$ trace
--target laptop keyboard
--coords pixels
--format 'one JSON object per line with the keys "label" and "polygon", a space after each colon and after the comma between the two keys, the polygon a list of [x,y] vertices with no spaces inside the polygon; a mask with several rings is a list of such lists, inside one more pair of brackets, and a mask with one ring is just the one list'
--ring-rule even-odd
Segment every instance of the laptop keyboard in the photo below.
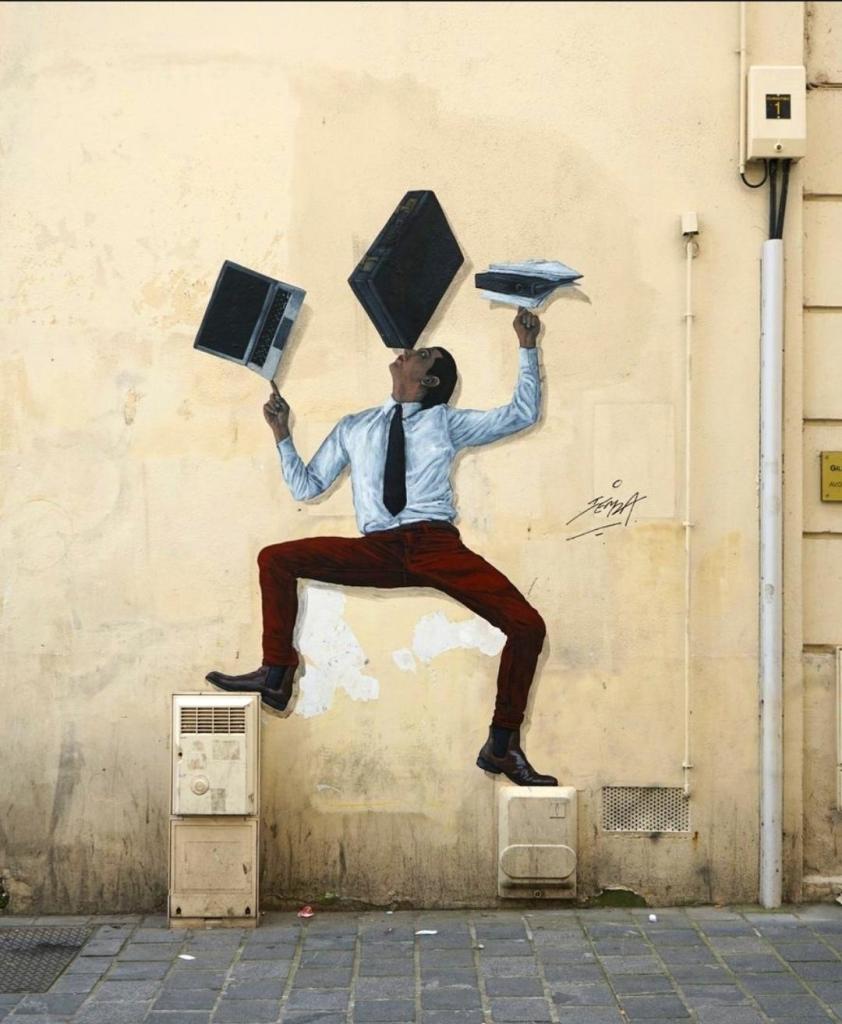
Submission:
{"label": "laptop keyboard", "polygon": [[273,300],[249,362],[258,366],[263,366],[270,350],[278,326],[283,316],[284,311],[290,298],[290,293],[279,288]]}

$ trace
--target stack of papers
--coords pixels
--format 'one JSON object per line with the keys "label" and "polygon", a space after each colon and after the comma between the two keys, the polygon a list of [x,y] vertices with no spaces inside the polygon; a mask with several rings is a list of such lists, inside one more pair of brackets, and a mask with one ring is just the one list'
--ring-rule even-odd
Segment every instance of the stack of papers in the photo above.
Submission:
{"label": "stack of papers", "polygon": [[543,260],[528,260],[520,262],[490,264],[488,272],[476,276],[476,286],[481,289],[484,298],[514,306],[532,309],[539,308],[558,288],[570,288],[583,275],[559,261]]}

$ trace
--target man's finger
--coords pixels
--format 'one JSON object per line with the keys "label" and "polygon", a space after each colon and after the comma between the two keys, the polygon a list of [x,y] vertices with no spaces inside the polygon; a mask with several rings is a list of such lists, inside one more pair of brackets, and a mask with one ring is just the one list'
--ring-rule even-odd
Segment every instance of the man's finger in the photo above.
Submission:
{"label": "man's finger", "polygon": [[276,396],[279,398],[281,397],[276,384],[274,380],[271,380],[270,383],[273,390]]}

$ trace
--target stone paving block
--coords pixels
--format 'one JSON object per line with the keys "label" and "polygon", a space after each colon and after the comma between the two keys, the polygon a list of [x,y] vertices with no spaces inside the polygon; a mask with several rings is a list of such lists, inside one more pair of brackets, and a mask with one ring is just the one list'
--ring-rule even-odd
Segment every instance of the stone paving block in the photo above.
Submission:
{"label": "stone paving block", "polygon": [[222,950],[205,950],[187,954],[195,959],[190,960],[181,959],[178,953],[171,962],[175,970],[199,970],[228,969],[236,957],[236,953]]}
{"label": "stone paving block", "polygon": [[[809,987],[815,994],[828,1003],[837,1003],[842,1002],[842,982],[836,981],[826,981],[818,980],[809,982]],[[798,979],[793,976],[793,980],[797,983]]]}
{"label": "stone paving block", "polygon": [[675,993],[675,986],[671,978],[667,975],[612,975],[611,984],[614,990],[618,995],[629,994],[651,994],[667,992]]}
{"label": "stone paving block", "polygon": [[461,967],[474,966],[474,954],[472,950],[452,950],[448,951],[436,950],[425,950],[420,953],[420,961],[422,969],[426,967]]}
{"label": "stone paving block", "polygon": [[545,998],[521,998],[512,997],[508,998],[490,998],[493,1019],[496,1022],[540,1022],[552,1020],[549,1004]]}
{"label": "stone paving block", "polygon": [[552,989],[552,1002],[557,1006],[607,1006],[616,1007],[617,1001],[610,987],[606,984],[576,985],[562,985],[556,982]]}
{"label": "stone paving block", "polygon": [[337,951],[329,950],[309,951],[305,949],[302,953],[300,962],[302,966],[349,966],[353,964],[354,958],[354,951]]}
{"label": "stone paving block", "polygon": [[741,954],[768,954],[773,951],[769,944],[759,937],[735,936],[716,936],[709,939],[709,943],[720,955]]}
{"label": "stone paving block", "polygon": [[556,1008],[560,1024],[626,1024],[627,1018],[621,1016],[619,1010],[606,1007],[578,1007],[574,1008]]}
{"label": "stone paving block", "polygon": [[454,986],[437,989],[428,988],[421,991],[421,1005],[423,1009],[442,1009],[463,1010],[481,1008],[481,1001],[479,988],[459,987]]}
{"label": "stone paving block", "polygon": [[346,1010],[350,994],[348,990],[336,989],[304,989],[300,990],[291,990],[287,1005],[293,1009],[302,1009],[332,1011],[341,1011]]}
{"label": "stone paving block", "polygon": [[533,996],[537,997],[545,995],[540,977],[490,977],[485,979],[485,988],[488,996],[507,996],[514,997]]}
{"label": "stone paving block", "polygon": [[314,1013],[311,1011],[297,1011],[283,1010],[280,1020],[284,1024],[346,1024],[346,1014],[326,1014]]}
{"label": "stone paving block", "polygon": [[215,1024],[271,1024],[279,1019],[280,1012],[280,1005],[278,1001],[272,1000],[226,1000],[222,999],[216,1009],[212,1018]]}
{"label": "stone paving block", "polygon": [[144,1002],[130,1003],[119,1003],[105,1002],[103,1003],[90,1003],[83,1006],[78,1012],[74,1020],[75,1024],[140,1024],[144,1019],[149,1008],[149,1003]]}
{"label": "stone paving block", "polygon": [[266,960],[270,961],[285,960],[290,960],[295,956],[296,947],[289,944],[273,944],[269,945],[250,945],[243,948],[240,958],[243,960]]}
{"label": "stone paving block", "polygon": [[842,963],[835,952],[822,943],[794,943],[790,944],[775,944],[778,955],[788,962],[827,962]]}
{"label": "stone paving block", "polygon": [[159,989],[159,979],[143,980],[111,980],[110,978],[103,981],[96,991],[95,998],[98,1002],[109,1001],[130,1002],[140,1000],[151,1000],[156,994]]}
{"label": "stone paving block", "polygon": [[703,920],[698,922],[699,929],[706,936],[732,936],[757,937],[752,927],[746,923],[742,918],[733,920],[721,921],[716,920],[712,921]]}
{"label": "stone paving block", "polygon": [[167,974],[171,966],[169,962],[130,962],[117,962],[108,975],[108,980],[136,980],[140,981],[147,980],[156,980],[164,978]]}
{"label": "stone paving block", "polygon": [[302,927],[295,925],[290,926],[278,925],[263,925],[257,929],[245,931],[247,945],[253,942],[260,944],[273,943],[289,943],[296,944],[303,931]]}
{"label": "stone paving block", "polygon": [[605,973],[599,964],[547,964],[543,970],[544,976],[547,980],[574,981],[584,982],[589,981],[604,981]]}
{"label": "stone paving block", "polygon": [[473,967],[466,967],[449,969],[441,967],[421,968],[421,988],[438,988],[454,986],[475,986],[479,983],[477,973]]}
{"label": "stone paving block", "polygon": [[176,954],[171,943],[136,943],[132,942],[122,948],[117,959],[124,961],[170,961]]}
{"label": "stone paving block", "polygon": [[524,957],[510,958],[487,957],[481,960],[480,969],[483,975],[494,976],[519,976],[536,975],[538,971],[537,963],[533,959]]}
{"label": "stone paving block", "polygon": [[475,927],[476,935],[480,942],[497,940],[527,939],[524,923],[501,924],[485,923],[477,923]]}
{"label": "stone paving block", "polygon": [[706,945],[700,946],[681,946],[661,947],[657,953],[666,965],[690,964],[710,964],[714,965],[718,963],[715,956]]}
{"label": "stone paving block", "polygon": [[810,996],[801,994],[797,995],[773,993],[757,993],[754,998],[762,1010],[770,1017],[801,1016],[807,1021],[809,1014],[828,1016],[819,1002]]}
{"label": "stone paving block", "polygon": [[190,933],[183,930],[174,929],[172,930],[137,928],[131,934],[131,939],[132,943],[158,943],[169,942],[177,945],[183,943]]}
{"label": "stone paving block", "polygon": [[[396,941],[392,943],[387,943],[372,941],[363,941],[359,944],[362,955],[381,957],[412,956],[414,951],[414,941]],[[445,952],[436,950],[427,952]]]}
{"label": "stone paving block", "polygon": [[14,1017],[37,1014],[61,1017],[71,1017],[79,1008],[87,998],[87,994],[63,993],[42,993],[26,995],[18,1003],[14,1011]]}
{"label": "stone paving block", "polygon": [[482,1011],[471,1011],[430,1010],[421,1012],[419,1024],[483,1024],[485,1019]]}
{"label": "stone paving block", "polygon": [[151,927],[163,929],[169,929],[169,921],[167,915],[163,914],[144,915],[140,923],[143,928]]}
{"label": "stone paving block", "polygon": [[195,1012],[186,1011],[180,1012],[158,1012],[152,1011],[145,1019],[145,1024],[209,1024],[210,1018],[210,1014],[206,1012],[195,1011]]}
{"label": "stone paving block", "polygon": [[693,1006],[712,1004],[716,1005],[748,1003],[750,999],[737,984],[711,985],[701,985],[683,984],[682,990],[685,1001]]}
{"label": "stone paving block", "polygon": [[669,1018],[677,1019],[690,1017],[689,1011],[678,996],[663,994],[665,995],[631,995],[623,996],[621,1006],[630,1021]]}
{"label": "stone paving block", "polygon": [[208,989],[221,990],[227,977],[227,971],[199,971],[193,972],[181,971],[172,973],[163,983],[163,991],[174,990],[180,991]]}
{"label": "stone paving block", "polygon": [[695,946],[703,943],[703,937],[694,929],[664,929],[658,930],[643,928],[648,940],[658,948],[662,946]]}
{"label": "stone paving block", "polygon": [[469,933],[464,935],[440,935],[436,936],[418,935],[414,939],[422,950],[433,949],[460,949],[471,948],[473,944],[473,940]]}
{"label": "stone paving block", "polygon": [[487,956],[533,956],[533,948],[530,942],[525,939],[519,939],[499,940],[479,939],[477,946],[481,948],[482,955]]}
{"label": "stone paving block", "polygon": [[380,1000],[356,1000],[354,1007],[353,1014],[355,1022],[390,1022],[413,1021],[415,1017],[415,1000],[387,999]]}
{"label": "stone paving block", "polygon": [[111,958],[99,957],[77,957],[68,967],[66,973],[86,973],[103,974],[111,967],[114,962]]}
{"label": "stone paving block", "polygon": [[230,973],[230,980],[237,982],[242,982],[252,980],[265,980],[277,978],[284,979],[288,976],[291,968],[291,961],[270,962],[266,961],[250,961],[246,962],[238,961],[232,967]]}
{"label": "stone paving block", "polygon": [[353,971],[350,967],[316,968],[299,967],[293,979],[293,988],[333,988],[346,987],[350,985]]}
{"label": "stone paving block", "polygon": [[[533,931],[532,940],[533,944],[537,946],[555,945],[562,946],[587,946],[590,938],[579,929],[569,929],[562,931],[550,929]],[[614,939],[625,937],[620,935],[612,934],[604,937]],[[631,938],[636,936],[625,936]],[[640,937],[639,932],[636,937]]]}
{"label": "stone paving block", "polygon": [[413,1000],[415,993],[415,983],[414,978],[392,977],[378,977],[362,978],[357,979],[354,991],[356,1000],[371,1000],[392,998]]}
{"label": "stone paving block", "polygon": [[767,1018],[756,1008],[739,1006],[717,1007],[698,1007],[695,1012],[699,1024],[767,1024]]}
{"label": "stone paving block", "polygon": [[415,969],[414,960],[399,960],[394,958],[387,960],[372,960],[360,962],[358,972],[360,976],[409,976],[414,977]]}
{"label": "stone paving block", "polygon": [[728,970],[718,964],[697,964],[669,965],[669,974],[682,985],[686,982],[694,984],[721,984],[733,981],[734,975]]}
{"label": "stone paving block", "polygon": [[75,973],[77,974],[65,974],[58,979],[50,988],[50,992],[59,993],[74,993],[78,994],[90,992],[99,981],[100,976],[95,974]]}
{"label": "stone paving block", "polygon": [[390,925],[385,925],[379,922],[369,924],[362,918],[360,925],[359,935],[363,942],[414,942],[415,929],[413,925],[407,924],[398,926]]}
{"label": "stone paving block", "polygon": [[651,947],[643,939],[625,938],[617,939],[595,939],[593,946],[596,953],[601,956],[608,955],[651,955]]}
{"label": "stone paving block", "polygon": [[600,963],[609,974],[647,973],[652,974],[664,973],[664,967],[656,957],[651,955],[621,957],[611,956],[600,958]]}
{"label": "stone paving block", "polygon": [[723,955],[723,959],[727,968],[736,973],[781,972],[787,970],[787,966],[776,957],[772,955],[750,954],[735,954],[733,955]]}
{"label": "stone paving block", "polygon": [[212,1010],[220,996],[219,990],[203,989],[190,989],[188,990],[170,990],[163,992],[155,1002],[153,1009],[157,1011]]}
{"label": "stone paving block", "polygon": [[641,940],[645,939],[643,932],[637,925],[626,922],[605,922],[585,926],[585,931],[592,940],[603,939],[611,939],[615,940],[624,938]]}
{"label": "stone paving block", "polygon": [[809,980],[837,981],[842,980],[842,962],[794,962],[789,965],[802,978]]}
{"label": "stone paving block", "polygon": [[356,935],[307,935],[304,941],[304,948],[311,951],[323,949],[346,950],[353,950],[356,942]]}
{"label": "stone paving block", "polygon": [[79,956],[108,957],[116,956],[120,951],[125,941],[122,937],[112,939],[94,939],[88,942],[79,952]]}
{"label": "stone paving block", "polygon": [[537,947],[536,954],[543,963],[595,963],[597,958],[594,952],[588,947],[577,948]]}
{"label": "stone paving block", "polygon": [[[762,992],[796,993],[808,991],[799,980],[797,976],[788,972],[779,973],[741,974],[739,978],[740,984],[751,993]],[[818,990],[818,984],[814,986],[814,990]],[[831,985],[838,984],[830,982]]]}
{"label": "stone paving block", "polygon": [[229,983],[224,994],[226,999],[246,998],[259,999],[281,999],[285,985],[285,981],[281,979],[267,979],[265,980],[255,980]]}

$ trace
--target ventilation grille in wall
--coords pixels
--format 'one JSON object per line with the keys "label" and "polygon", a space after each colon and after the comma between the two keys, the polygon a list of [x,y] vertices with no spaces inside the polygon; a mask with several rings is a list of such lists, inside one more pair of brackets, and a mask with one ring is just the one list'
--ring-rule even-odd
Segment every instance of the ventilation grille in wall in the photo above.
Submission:
{"label": "ventilation grille in wall", "polygon": [[193,733],[226,734],[245,733],[245,707],[190,707],[182,706],[180,710],[180,733],[185,734]]}
{"label": "ventilation grille in wall", "polygon": [[681,787],[653,787],[607,786],[602,788],[602,827],[604,831],[619,832],[680,832],[689,831],[689,805]]}

